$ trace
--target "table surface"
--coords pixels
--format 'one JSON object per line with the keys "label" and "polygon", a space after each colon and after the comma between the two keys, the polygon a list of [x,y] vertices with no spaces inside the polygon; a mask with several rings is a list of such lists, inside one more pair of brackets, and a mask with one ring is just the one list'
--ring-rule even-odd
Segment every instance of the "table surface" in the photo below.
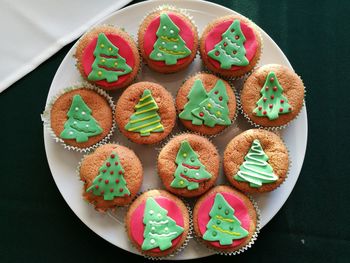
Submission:
{"label": "table surface", "polygon": [[[308,146],[304,163],[299,179],[291,195],[281,210],[262,231],[255,245],[245,253],[232,258],[216,256],[209,257],[203,260],[227,260],[238,262],[252,261],[257,262],[271,261],[298,262],[348,262],[350,255],[350,205],[349,178],[350,162],[346,160],[347,156],[346,151],[349,147],[348,130],[350,118],[346,97],[350,81],[350,62],[348,58],[350,42],[350,26],[348,16],[350,12],[350,2],[338,0],[329,1],[279,0],[248,0],[242,1],[218,0],[213,2],[219,3],[236,11],[252,19],[272,37],[289,59],[295,70],[302,77],[307,88],[307,95],[306,99],[309,123]],[[3,149],[0,156],[2,186],[0,193],[0,262],[113,262],[118,257],[127,257],[131,260],[142,260],[142,258],[119,249],[102,239],[85,226],[68,207],[55,185],[47,163],[43,141],[43,131],[40,115],[44,108],[51,81],[60,63],[73,44],[70,44],[22,79],[10,87],[0,95],[1,144]]]}

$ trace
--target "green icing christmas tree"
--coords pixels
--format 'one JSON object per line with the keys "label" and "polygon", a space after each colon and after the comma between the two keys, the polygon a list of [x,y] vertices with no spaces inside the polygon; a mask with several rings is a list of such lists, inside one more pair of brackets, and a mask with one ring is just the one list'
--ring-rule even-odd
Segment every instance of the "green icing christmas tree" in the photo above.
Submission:
{"label": "green icing christmas tree", "polygon": [[244,158],[245,161],[243,163],[240,167],[238,173],[234,177],[235,180],[244,182],[248,182],[251,187],[259,188],[263,184],[272,183],[278,180],[278,177],[273,173],[273,169],[269,163],[267,162],[269,158],[263,150],[259,140],[255,139],[252,144],[251,148],[247,154]]}
{"label": "green icing christmas tree", "polygon": [[228,103],[228,97],[224,83],[220,80],[218,80],[214,88],[208,93],[208,97],[199,104],[199,107],[192,110],[192,114],[196,117],[204,121],[204,124],[210,127],[214,127],[216,124],[221,125],[230,125],[231,121],[229,117],[229,111],[227,103]]}
{"label": "green icing christmas tree", "polygon": [[283,94],[283,89],[279,82],[275,73],[271,71],[267,76],[265,83],[260,92],[262,96],[256,103],[257,107],[253,111],[254,114],[259,117],[267,117],[271,120],[277,119],[279,116],[279,114],[285,114],[291,112],[292,110],[287,98]]}
{"label": "green icing christmas tree", "polygon": [[85,191],[88,192],[92,191],[93,194],[97,196],[103,196],[104,200],[112,200],[116,197],[130,196],[130,192],[127,186],[126,181],[124,178],[124,174],[125,172],[120,162],[119,157],[115,151],[113,151],[108,158],[99,169],[99,173],[97,177],[93,180],[92,185]]}
{"label": "green icing christmas tree", "polygon": [[191,54],[191,50],[187,48],[186,44],[179,34],[180,30],[166,13],[162,13],[160,16],[160,24],[158,29],[156,33],[157,39],[153,47],[153,50],[149,56],[152,60],[159,61],[164,61],[166,65],[175,65],[178,59],[185,58]]}
{"label": "green icing christmas tree", "polygon": [[219,43],[215,45],[214,49],[208,52],[208,56],[217,61],[220,62],[220,67],[223,69],[229,69],[233,66],[248,66],[249,62],[245,55],[246,55],[246,50],[244,46],[246,39],[241,29],[239,20],[234,20],[227,30],[222,34],[222,39]]}
{"label": "green icing christmas tree", "polygon": [[88,76],[88,80],[95,81],[106,80],[108,83],[118,81],[118,77],[130,73],[133,69],[127,64],[125,59],[119,55],[119,49],[111,43],[107,37],[104,33],[99,33],[96,47],[93,53],[95,59],[92,65],[92,70]]}
{"label": "green icing christmas tree", "polygon": [[144,235],[144,240],[142,244],[142,250],[148,250],[159,247],[160,250],[163,251],[171,247],[172,247],[172,240],[173,240],[183,233],[184,229],[180,226],[178,226],[174,220],[167,215],[168,211],[163,208],[151,197],[149,197],[146,202],[143,219],[143,222],[145,226]]}
{"label": "green icing christmas tree", "polygon": [[182,141],[175,161],[177,165],[178,165],[174,175],[174,179],[171,184],[171,187],[176,188],[187,188],[189,190],[199,189],[199,183],[206,181],[213,176],[206,170],[204,165],[200,161],[198,158],[198,154],[193,150],[188,141]]}
{"label": "green icing christmas tree", "polygon": [[192,114],[192,110],[196,108],[198,108],[199,104],[204,100],[207,99],[207,93],[205,89],[201,80],[197,79],[192,87],[187,97],[188,101],[185,105],[183,110],[179,115],[180,118],[186,120],[191,120],[193,125],[202,125],[203,121]]}
{"label": "green icing christmas tree", "polygon": [[149,136],[151,132],[163,132],[164,128],[160,121],[161,119],[157,112],[159,108],[152,95],[150,90],[146,89],[143,94],[138,103],[135,107],[135,112],[130,118],[128,123],[126,124],[125,129],[132,132],[139,132],[141,136]]}
{"label": "green icing christmas tree", "polygon": [[207,229],[202,238],[207,241],[218,241],[222,245],[231,245],[233,242],[233,240],[241,239],[248,236],[248,231],[243,228],[239,220],[234,214],[234,209],[229,205],[221,193],[217,193],[215,197],[214,203],[209,214],[211,218],[206,227]]}
{"label": "green icing christmas tree", "polygon": [[64,139],[75,139],[79,143],[88,141],[88,138],[97,135],[101,134],[103,130],[98,123],[92,116],[92,110],[86,105],[84,101],[80,95],[74,95],[72,101],[69,111],[67,113],[68,120],[64,123],[64,129],[59,136]]}

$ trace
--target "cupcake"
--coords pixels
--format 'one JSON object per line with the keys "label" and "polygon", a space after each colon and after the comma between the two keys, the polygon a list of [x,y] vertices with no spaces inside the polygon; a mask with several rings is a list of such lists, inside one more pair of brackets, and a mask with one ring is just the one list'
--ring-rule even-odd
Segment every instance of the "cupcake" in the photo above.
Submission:
{"label": "cupcake", "polygon": [[64,143],[69,149],[73,149],[83,151],[100,143],[105,141],[110,137],[113,130],[113,111],[114,107],[112,99],[107,94],[101,90],[95,90],[82,86],[78,88],[70,88],[57,97],[48,107],[49,115],[49,125],[52,130],[56,140]]}
{"label": "cupcake", "polygon": [[225,77],[234,78],[243,76],[253,70],[260,58],[262,46],[262,42],[260,34],[255,24],[243,16],[235,15],[231,15],[229,16],[221,17],[208,24],[204,30],[200,40],[200,52],[204,65],[210,70]]}
{"label": "cupcake", "polygon": [[200,241],[204,243],[207,247],[224,254],[232,254],[244,251],[253,244],[256,239],[259,230],[258,215],[256,210],[250,199],[244,194],[233,189],[228,186],[216,186],[207,193],[198,199],[194,207],[193,214],[193,227],[196,235]]}
{"label": "cupcake", "polygon": [[170,73],[179,71],[187,67],[194,59],[197,53],[198,41],[198,37],[196,27],[188,16],[184,13],[175,8],[164,6],[147,15],[141,24],[138,33],[138,38],[139,48],[144,61],[149,67],[158,72],[165,73]]}
{"label": "cupcake", "polygon": [[269,192],[275,189],[285,181],[289,168],[289,163],[288,150],[280,137],[272,132],[260,129],[250,129],[240,134],[231,140],[227,146],[224,153],[224,172],[229,182],[235,187],[244,192],[253,193]]}
{"label": "cupcake", "polygon": [[269,64],[260,67],[249,76],[245,82],[241,94],[241,102],[244,115],[252,122],[256,125],[270,128],[275,127],[282,127],[291,121],[296,118],[302,108],[304,101],[304,94],[305,92],[303,83],[300,77],[290,69],[284,66],[276,64]]}
{"label": "cupcake", "polygon": [[140,64],[140,59],[137,47],[131,36],[123,30],[112,26],[102,25],[104,26],[99,26],[86,33],[78,42],[75,54],[77,62],[76,66],[84,79],[106,90],[114,90],[128,86],[135,78],[139,70]]}
{"label": "cupcake", "polygon": [[153,144],[159,142],[169,135],[175,125],[176,117],[176,112],[172,96],[165,88],[158,84],[150,82],[138,82],[127,88],[120,97],[116,106],[116,122],[121,133],[134,142],[138,144]]}
{"label": "cupcake", "polygon": [[222,80],[214,75],[205,73],[198,73],[186,81],[179,89],[176,99],[176,106],[179,118],[183,125],[190,130],[207,135],[214,135],[219,133],[231,124],[236,114],[236,100],[235,95],[230,85],[226,81]]}
{"label": "cupcake", "polygon": [[83,198],[95,206],[96,210],[103,211],[114,208],[117,206],[124,206],[130,203],[136,195],[141,186],[143,177],[143,169],[140,161],[134,152],[126,147],[115,144],[106,144],[99,147],[92,153],[84,157],[79,168],[79,174],[81,179],[84,183]]}
{"label": "cupcake", "polygon": [[162,148],[158,157],[158,174],[161,179],[164,186],[167,190],[177,195],[185,197],[193,197],[201,195],[214,185],[219,174],[219,167],[220,161],[218,152],[214,145],[206,138],[192,134],[182,134],[174,137]]}
{"label": "cupcake", "polygon": [[135,200],[130,206],[125,219],[126,228],[128,236],[134,247],[146,256],[155,257],[164,257],[173,254],[182,249],[187,242],[190,229],[189,216],[189,212],[186,206],[180,199],[169,193],[163,190],[151,190],[144,193]]}

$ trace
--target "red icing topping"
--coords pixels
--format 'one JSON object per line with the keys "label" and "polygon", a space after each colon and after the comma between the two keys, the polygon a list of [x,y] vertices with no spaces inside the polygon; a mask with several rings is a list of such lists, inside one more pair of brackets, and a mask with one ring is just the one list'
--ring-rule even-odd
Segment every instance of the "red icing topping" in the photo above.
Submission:
{"label": "red icing topping", "polygon": [[[250,222],[250,218],[248,212],[248,210],[243,201],[236,196],[232,194],[228,193],[221,193],[225,199],[235,211],[234,214],[239,220],[241,223],[241,225],[244,229],[249,230]],[[204,200],[201,205],[198,211],[198,216],[197,220],[199,229],[202,236],[207,231],[206,226],[210,220],[209,214],[212,207],[214,203],[215,196],[216,194],[214,193]],[[246,240],[243,238],[238,240],[234,240],[231,245],[222,245],[217,241],[209,242],[212,246],[222,248],[234,247],[238,246]]]}
{"label": "red icing topping", "polygon": [[[194,36],[190,26],[180,17],[172,13],[168,13],[168,15],[171,19],[180,29],[179,35],[185,42],[187,47],[191,50],[193,49],[194,41]],[[160,24],[160,17],[158,16],[151,21],[145,32],[144,37],[144,52],[148,58],[153,49],[153,47],[157,39],[156,33]],[[190,56],[184,58],[178,59],[176,65],[180,65],[186,62],[186,61]],[[153,61],[151,62],[158,66],[168,66],[162,61]]]}
{"label": "red icing topping", "polygon": [[[109,34],[105,34],[111,43],[115,46],[119,48],[119,55],[126,59],[126,63],[133,69],[135,64],[135,59],[131,48],[127,41],[121,37],[117,35]],[[88,76],[92,70],[92,65],[95,59],[93,53],[95,49],[97,41],[97,36],[88,44],[84,51],[82,58],[82,63],[85,74]],[[119,76],[117,81],[109,83],[105,80],[96,81],[95,83],[106,88],[111,88],[121,84],[129,78],[130,73],[125,75]]]}
{"label": "red icing topping", "polygon": [[[217,43],[219,43],[222,39],[222,35],[229,27],[232,24],[233,20],[225,21],[213,28],[207,35],[205,42],[205,52],[207,53],[213,49]],[[258,44],[253,29],[248,26],[244,22],[240,21],[241,29],[246,39],[244,46],[246,50],[246,57],[250,62],[256,53],[257,48]],[[220,69],[220,63],[213,59],[208,56],[209,62],[217,68]],[[232,66],[231,69],[232,71],[242,69],[242,67],[236,66]]]}
{"label": "red icing topping", "polygon": [[[145,227],[143,223],[143,218],[145,207],[145,201],[135,209],[131,217],[130,222],[130,227],[131,235],[136,243],[141,247],[144,240],[143,234]],[[175,202],[167,198],[163,197],[154,197],[155,201],[163,208],[167,210],[168,212],[167,216],[171,217],[175,221],[178,226],[184,227],[184,220],[180,209]],[[175,246],[181,239],[182,235],[179,235],[178,237],[172,240],[172,246]],[[148,251],[157,252],[161,252],[160,248],[155,248]]]}

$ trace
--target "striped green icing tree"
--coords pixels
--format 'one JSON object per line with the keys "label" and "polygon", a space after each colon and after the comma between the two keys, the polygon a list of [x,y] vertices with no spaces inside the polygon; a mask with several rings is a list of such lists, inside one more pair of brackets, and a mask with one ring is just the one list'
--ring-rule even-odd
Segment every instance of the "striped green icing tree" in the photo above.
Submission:
{"label": "striped green icing tree", "polygon": [[164,128],[161,122],[161,118],[157,112],[159,108],[156,102],[152,96],[151,90],[145,89],[143,94],[139,101],[135,106],[135,113],[130,117],[129,122],[125,125],[125,130],[132,132],[139,132],[141,136],[150,136],[151,132],[163,132]]}

